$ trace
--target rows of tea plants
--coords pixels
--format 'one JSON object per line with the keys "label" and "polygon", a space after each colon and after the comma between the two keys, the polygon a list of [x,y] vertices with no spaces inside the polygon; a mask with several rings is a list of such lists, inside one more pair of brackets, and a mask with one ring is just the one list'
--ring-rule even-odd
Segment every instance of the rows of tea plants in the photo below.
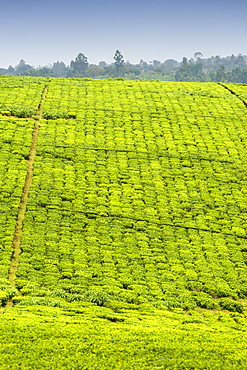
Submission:
{"label": "rows of tea plants", "polygon": [[245,84],[235,84],[229,83],[231,84],[221,84],[227,89],[229,89],[247,104],[247,85]]}
{"label": "rows of tea plants", "polygon": [[43,91],[44,87],[49,80],[36,78],[37,79],[27,78],[19,78],[17,79],[13,77],[1,77],[0,82],[0,114],[5,116],[26,117],[31,117],[36,114],[40,103],[40,98]]}
{"label": "rows of tea plants", "polygon": [[9,290],[5,280],[1,280],[7,278],[12,252],[12,244],[20,202],[27,171],[27,160],[29,156],[33,126],[35,121],[31,119],[18,119],[3,117],[0,116],[0,227],[1,231],[0,236],[0,289],[2,296],[0,292],[0,300],[6,297]]}
{"label": "rows of tea plants", "polygon": [[52,80],[49,85],[40,128],[33,180],[24,225],[21,256],[16,283],[22,294],[22,302],[41,301],[51,303],[50,297],[64,299],[70,302],[92,302],[101,306],[107,305],[116,309],[124,307],[135,307],[152,304],[159,307],[189,309],[197,306],[209,308],[220,307],[242,312],[244,306],[237,300],[247,296],[247,257],[246,236],[247,216],[245,144],[247,119],[244,105],[238,98],[217,84],[79,80]]}
{"label": "rows of tea plants", "polygon": [[33,129],[35,123],[34,119],[25,119],[19,117],[29,117],[37,115],[42,93],[47,82],[45,79],[14,78],[10,77],[2,77],[0,80],[0,226],[0,257],[1,261],[0,274],[0,300],[3,304],[11,293],[13,295],[13,289],[9,288],[9,284],[6,279],[8,275],[8,270],[10,266],[10,261],[13,250],[12,245],[16,224],[17,217],[22,195],[25,180],[27,173],[27,161],[29,157]]}

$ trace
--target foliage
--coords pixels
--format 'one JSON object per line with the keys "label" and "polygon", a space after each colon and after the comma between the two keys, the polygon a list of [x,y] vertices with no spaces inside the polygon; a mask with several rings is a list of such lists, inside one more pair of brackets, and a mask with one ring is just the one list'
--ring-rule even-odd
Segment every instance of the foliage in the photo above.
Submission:
{"label": "foliage", "polygon": [[115,54],[113,58],[115,60],[114,64],[115,64],[116,73],[116,77],[119,77],[121,74],[122,69],[124,64],[124,60],[123,56],[119,50],[116,50]]}
{"label": "foliage", "polygon": [[202,52],[195,52],[194,57],[189,59],[183,57],[181,63],[171,58],[162,62],[158,60],[153,60],[148,63],[142,60],[137,64],[131,64],[128,60],[125,64],[123,58],[121,51],[117,50],[114,56],[115,63],[108,64],[102,60],[98,65],[92,64],[89,65],[87,58],[81,53],[77,56],[76,60],[71,62],[70,66],[66,66],[64,62],[56,62],[51,66],[34,68],[27,64],[23,60],[14,68],[10,65],[8,69],[0,68],[0,75],[4,76],[15,75],[29,76],[58,77],[95,78],[104,79],[113,78],[121,76],[125,79],[130,80],[150,80],[173,81],[205,81],[224,82],[247,83],[247,68],[246,70],[247,57],[240,54],[237,56],[232,55],[223,58],[218,55],[210,58],[203,58]]}
{"label": "foliage", "polygon": [[11,286],[10,282],[6,279],[4,278],[0,278],[0,306],[5,306],[7,302],[7,301],[17,294],[17,289]]}
{"label": "foliage", "polygon": [[144,313],[137,315],[127,311],[124,315],[113,313],[108,309],[99,307],[94,311],[90,308],[81,308],[64,310],[57,307],[45,307],[31,306],[26,309],[7,311],[2,315],[0,323],[1,340],[0,355],[0,367],[6,369],[20,368],[27,369],[31,368],[42,369],[87,369],[91,370],[99,368],[103,370],[114,368],[119,369],[136,369],[145,370],[154,368],[167,369],[246,369],[246,325],[240,313],[234,313],[230,316],[223,313],[219,315],[205,315],[201,313],[190,315],[161,313],[156,311],[152,316]]}
{"label": "foliage", "polygon": [[225,309],[231,311],[242,313],[243,311],[243,305],[239,302],[237,302],[231,299],[227,298],[222,298],[219,300],[219,304],[222,309]]}
{"label": "foliage", "polygon": [[[244,137],[246,116],[243,102],[221,86],[214,84],[135,82],[119,80],[52,80],[49,84],[49,90],[44,104],[32,185],[23,230],[22,247],[23,251],[19,265],[17,284],[19,280],[26,282],[20,288],[21,294],[36,296],[42,291],[52,292],[68,302],[93,302],[97,305],[126,306],[140,307],[147,303],[155,307],[187,310],[200,307],[209,309],[220,308],[219,298],[230,297],[235,302],[247,295],[244,248],[245,242],[246,202],[244,181],[241,174],[245,167],[244,155],[245,151]],[[38,282],[29,293],[28,288],[30,282]],[[107,296],[105,303],[100,299]],[[231,119],[237,115],[238,121]]]}
{"label": "foliage", "polygon": [[202,64],[200,63],[192,64],[190,65],[186,63],[176,72],[175,76],[175,80],[178,81],[205,81],[205,74],[202,70]]}
{"label": "foliage", "polygon": [[[20,201],[26,176],[26,165],[30,150],[32,131],[34,124],[34,119],[18,119],[2,116],[0,116],[0,146],[1,150],[0,165],[0,226],[1,230],[0,237],[0,257],[1,261],[0,272],[0,279],[8,277],[8,272],[10,260],[13,251],[12,248],[12,243]],[[6,290],[1,287],[0,290]]]}
{"label": "foliage", "polygon": [[75,61],[71,61],[70,66],[71,70],[67,72],[67,76],[70,77],[80,77],[84,76],[84,72],[85,72],[89,64],[87,58],[84,54],[80,53],[79,53],[77,57],[76,56]]}
{"label": "foliage", "polygon": [[[14,368],[35,363],[36,368],[130,368],[148,369],[154,366],[162,368],[245,368],[247,274],[246,269],[247,260],[246,233],[247,219],[246,180],[246,86],[230,84],[142,81],[75,79],[54,79],[1,77],[0,82],[0,103],[3,110],[0,116],[0,143],[1,149],[0,172],[1,201],[0,278],[0,299],[3,306],[9,298],[13,298],[14,308],[4,310],[0,324],[1,346],[0,366],[8,364]],[[39,124],[37,149],[22,231],[21,249],[14,289],[7,280],[16,221],[26,175],[35,119]],[[5,116],[17,106],[31,109],[34,119]],[[40,110],[44,86],[48,87],[46,97]]]}

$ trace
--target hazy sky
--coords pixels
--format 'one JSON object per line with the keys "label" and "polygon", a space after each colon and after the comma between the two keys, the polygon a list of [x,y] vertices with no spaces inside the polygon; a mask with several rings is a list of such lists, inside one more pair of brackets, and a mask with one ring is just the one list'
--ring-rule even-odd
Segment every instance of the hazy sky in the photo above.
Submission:
{"label": "hazy sky", "polygon": [[199,50],[206,57],[218,55],[222,56],[242,54],[247,56],[247,0],[170,0],[120,0],[80,0],[42,0],[38,1],[24,0],[1,1],[0,44],[0,67],[16,66],[21,59],[34,66],[47,65],[59,60],[68,64],[81,52],[87,56],[89,63],[97,63],[102,60],[111,63],[116,49],[121,51],[126,62],[137,63],[142,59],[148,62],[155,59],[162,61],[170,58],[181,61],[183,56],[190,58]]}

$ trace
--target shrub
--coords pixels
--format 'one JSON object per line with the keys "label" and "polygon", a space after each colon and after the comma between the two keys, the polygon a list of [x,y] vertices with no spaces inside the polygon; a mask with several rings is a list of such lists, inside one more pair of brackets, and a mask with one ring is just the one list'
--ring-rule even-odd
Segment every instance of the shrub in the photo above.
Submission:
{"label": "shrub", "polygon": [[212,297],[207,294],[203,292],[193,292],[192,295],[197,306],[203,308],[212,309],[216,308],[217,304],[216,303],[212,298]]}
{"label": "shrub", "polygon": [[90,290],[83,294],[85,300],[95,304],[98,306],[105,306],[107,302],[111,301],[110,300],[110,296],[106,293],[102,291],[98,290]]}
{"label": "shrub", "polygon": [[233,299],[227,298],[221,298],[219,301],[219,306],[223,309],[229,310],[230,311],[242,313],[244,308],[243,309],[243,304],[242,306],[241,302],[234,301]]}
{"label": "shrub", "polygon": [[12,286],[8,280],[6,279],[1,278],[0,281],[0,305],[3,306],[7,303],[8,300],[12,298],[12,297],[18,293],[17,289],[13,287]]}
{"label": "shrub", "polygon": [[18,299],[18,297],[16,297],[15,301],[21,303],[19,304],[27,306],[38,305],[52,307],[58,307],[63,308],[64,306],[63,301],[45,297],[21,297],[21,299]]}
{"label": "shrub", "polygon": [[0,298],[1,306],[3,306],[7,303],[8,299],[8,295],[7,292],[3,291],[0,290]]}

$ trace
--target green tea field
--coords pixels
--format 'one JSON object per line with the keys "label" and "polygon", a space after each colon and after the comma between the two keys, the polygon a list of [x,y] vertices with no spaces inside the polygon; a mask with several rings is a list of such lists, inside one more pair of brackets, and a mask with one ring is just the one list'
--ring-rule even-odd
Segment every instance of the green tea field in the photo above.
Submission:
{"label": "green tea field", "polygon": [[247,343],[247,85],[235,84],[146,81],[35,78],[30,77],[0,77],[0,358],[0,369],[127,369],[246,369]]}

